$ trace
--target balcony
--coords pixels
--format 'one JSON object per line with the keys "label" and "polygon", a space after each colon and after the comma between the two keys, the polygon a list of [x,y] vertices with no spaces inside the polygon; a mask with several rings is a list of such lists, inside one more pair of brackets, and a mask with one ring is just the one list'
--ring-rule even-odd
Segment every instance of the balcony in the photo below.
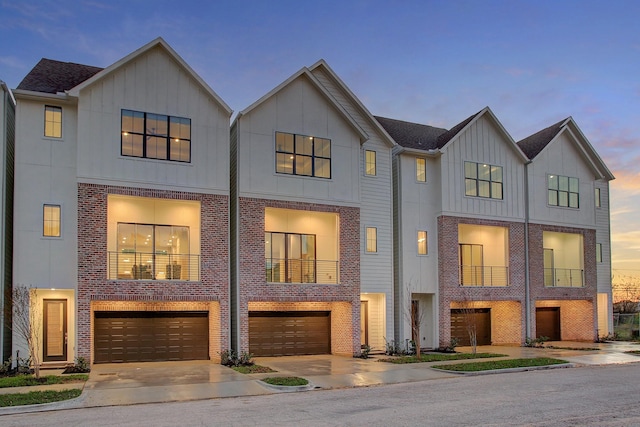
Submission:
{"label": "balcony", "polygon": [[124,252],[108,252],[108,270],[107,274],[109,280],[160,280],[183,281],[198,281],[200,277],[200,255],[168,254],[158,251],[154,253],[130,252],[122,251]]}
{"label": "balcony", "polygon": [[508,279],[509,275],[507,266],[482,266],[460,265],[460,284],[463,286],[472,286],[501,287],[508,286]]}
{"label": "balcony", "polygon": [[273,283],[311,283],[334,284],[338,284],[338,261],[318,260],[296,259],[266,258],[266,281]]}
{"label": "balcony", "polygon": [[544,283],[545,287],[584,287],[584,270],[580,269],[550,268],[544,268]]}

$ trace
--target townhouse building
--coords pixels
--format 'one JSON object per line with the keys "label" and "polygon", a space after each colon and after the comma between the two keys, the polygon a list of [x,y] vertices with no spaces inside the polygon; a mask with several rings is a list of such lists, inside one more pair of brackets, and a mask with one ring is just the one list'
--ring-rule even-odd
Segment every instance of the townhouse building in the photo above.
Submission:
{"label": "townhouse building", "polygon": [[470,344],[470,330],[474,331],[478,344],[521,344],[528,338],[545,336],[553,340],[591,341],[611,330],[611,279],[608,198],[608,183],[613,176],[571,118],[516,143],[488,107],[448,130],[381,117],[377,118],[398,144],[394,152],[394,224],[397,339],[412,339],[423,347],[445,346],[454,338],[461,344]]}
{"label": "townhouse building", "polygon": [[383,352],[386,338],[393,335],[391,151],[395,143],[328,65],[322,60],[310,67],[301,69],[253,104],[240,112],[231,127],[231,159],[232,347],[264,356],[324,353],[358,355],[362,345]]}
{"label": "townhouse building", "polygon": [[[75,357],[83,357],[92,363],[192,359],[217,359],[228,341],[229,321],[228,215],[229,203],[229,107],[164,40],[158,38],[106,68],[42,59],[14,91],[17,100],[14,245],[14,283],[32,287],[43,320],[39,334],[41,359],[45,365],[73,362]],[[16,349],[25,343],[14,342]]]}

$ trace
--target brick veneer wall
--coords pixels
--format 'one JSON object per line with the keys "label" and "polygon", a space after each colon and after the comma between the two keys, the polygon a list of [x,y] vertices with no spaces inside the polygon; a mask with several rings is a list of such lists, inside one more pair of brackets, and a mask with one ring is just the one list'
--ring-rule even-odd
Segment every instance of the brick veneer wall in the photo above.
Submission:
{"label": "brick veneer wall", "polygon": [[[208,307],[210,327],[210,355],[213,360],[219,360],[218,350],[228,348],[229,338],[229,281],[228,196],[88,184],[78,184],[78,285],[77,300],[78,356],[92,360],[92,314],[96,307],[112,307],[107,309],[162,310],[166,308],[170,311],[181,309],[190,310],[195,307]],[[159,281],[107,280],[107,199],[109,194],[113,194],[162,199],[199,201],[201,210],[200,263],[201,268],[200,281]]]}
{"label": "brick veneer wall", "polygon": [[[492,343],[506,343],[521,342],[526,333],[526,326],[523,320],[525,315],[525,258],[524,223],[442,216],[438,220],[439,309],[439,340],[442,347],[451,341],[451,308],[460,308],[460,303],[474,303],[480,301],[484,303],[481,308],[492,308]],[[459,269],[459,248],[458,224],[465,224],[503,227],[508,229],[509,263],[509,286],[495,287],[460,286]],[[517,328],[508,323],[519,319]],[[500,323],[504,319],[508,322]]]}
{"label": "brick veneer wall", "polygon": [[[238,205],[239,215],[239,301],[240,351],[249,351],[248,310],[257,302],[286,303],[305,303],[298,306],[304,308],[308,302],[330,302],[331,318],[332,354],[359,354],[360,349],[360,212],[358,208],[296,202],[290,202],[240,197]],[[339,284],[318,284],[266,283],[264,251],[265,211],[266,207],[317,212],[328,212],[337,213],[339,217]],[[287,310],[292,310],[299,305],[286,304]]]}
{"label": "brick veneer wall", "polygon": [[[566,340],[579,340],[590,341],[596,339],[597,329],[597,311],[596,307],[597,293],[597,280],[595,247],[596,243],[595,230],[534,224],[529,225],[530,281],[532,320],[532,335],[536,337],[535,312],[535,307],[561,307],[561,339]],[[544,287],[543,231],[579,234],[583,236],[584,266],[584,287]]]}

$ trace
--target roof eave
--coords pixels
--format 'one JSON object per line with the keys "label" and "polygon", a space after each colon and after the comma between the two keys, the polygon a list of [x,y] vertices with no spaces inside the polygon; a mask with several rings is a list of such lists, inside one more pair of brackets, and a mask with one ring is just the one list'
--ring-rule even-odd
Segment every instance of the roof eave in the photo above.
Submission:
{"label": "roof eave", "polygon": [[73,103],[77,102],[77,98],[66,93],[60,93],[54,94],[42,92],[26,90],[22,89],[14,89],[12,92],[16,100],[20,99],[23,100],[55,100],[59,102]]}

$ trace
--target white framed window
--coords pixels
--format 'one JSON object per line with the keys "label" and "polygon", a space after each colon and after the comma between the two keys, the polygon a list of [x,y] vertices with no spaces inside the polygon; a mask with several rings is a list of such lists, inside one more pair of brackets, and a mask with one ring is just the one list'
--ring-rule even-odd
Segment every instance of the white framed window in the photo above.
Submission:
{"label": "white framed window", "polygon": [[426,159],[424,158],[416,158],[416,180],[419,182],[426,182]]}
{"label": "white framed window", "polygon": [[596,262],[601,263],[602,263],[603,259],[602,254],[602,244],[600,243],[596,243]]}
{"label": "white framed window", "polygon": [[61,237],[61,205],[45,204],[43,206],[43,237]]}
{"label": "white framed window", "polygon": [[418,231],[417,234],[417,241],[418,255],[427,255],[428,253],[427,231]]}
{"label": "white framed window", "polygon": [[366,230],[366,252],[371,253],[376,253],[377,251],[377,228],[375,227],[367,227]]}
{"label": "white framed window", "polygon": [[62,138],[62,108],[57,106],[52,106],[46,105],[44,112],[44,136],[52,138]]}
{"label": "white framed window", "polygon": [[599,188],[595,188],[595,206],[598,208],[602,207],[601,206],[601,189]]}
{"label": "white framed window", "polygon": [[371,150],[365,150],[365,175],[370,176],[375,176],[377,173],[376,166],[376,152]]}

